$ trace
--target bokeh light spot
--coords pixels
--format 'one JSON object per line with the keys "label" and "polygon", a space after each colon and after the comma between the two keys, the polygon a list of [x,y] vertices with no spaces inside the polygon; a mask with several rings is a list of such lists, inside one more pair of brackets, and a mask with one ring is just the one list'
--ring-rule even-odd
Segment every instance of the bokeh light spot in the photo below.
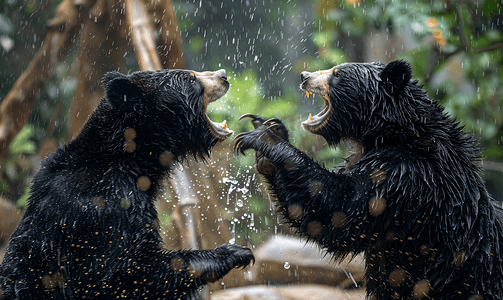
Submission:
{"label": "bokeh light spot", "polygon": [[170,166],[173,160],[174,156],[171,152],[167,151],[165,151],[159,155],[159,161],[162,166],[166,167]]}
{"label": "bokeh light spot", "polygon": [[323,183],[319,182],[320,181],[316,181],[310,184],[312,185],[309,186],[309,190],[311,197],[315,197],[316,195],[321,194],[323,187]]}
{"label": "bokeh light spot", "polygon": [[65,285],[64,284],[64,278],[63,274],[59,273],[55,273],[54,275],[46,275],[42,277],[42,283],[46,289],[51,289],[51,290],[59,286]]}
{"label": "bokeh light spot", "polygon": [[343,227],[346,223],[346,214],[343,212],[338,212],[333,215],[331,219],[332,225],[337,228]]}
{"label": "bokeh light spot", "polygon": [[454,262],[456,266],[457,267],[459,268],[463,266],[466,261],[466,255],[464,251],[459,251],[454,254]]}
{"label": "bokeh light spot", "polygon": [[413,288],[413,298],[416,299],[421,299],[425,297],[429,294],[431,286],[428,280],[424,279],[425,280],[421,280],[416,283]]}
{"label": "bokeh light spot", "polygon": [[131,128],[127,128],[124,132],[124,137],[126,141],[131,141],[135,139],[137,135],[135,129]]}
{"label": "bokeh light spot", "polygon": [[131,201],[129,199],[125,198],[121,198],[121,200],[120,204],[123,209],[128,209],[131,205]]}
{"label": "bokeh light spot", "polygon": [[427,27],[431,28],[431,29],[436,27],[438,24],[437,20],[435,18],[431,17],[429,17],[426,21],[426,23]]}
{"label": "bokeh light spot", "polygon": [[303,215],[303,210],[301,206],[297,204],[292,204],[294,205],[289,206],[288,210],[288,214],[289,218],[297,221],[301,219]]}
{"label": "bokeh light spot", "polygon": [[384,182],[386,178],[386,172],[387,171],[378,169],[371,173],[370,175],[372,182],[376,184],[380,184]]}
{"label": "bokeh light spot", "polygon": [[183,271],[185,268],[185,261],[181,258],[174,258],[170,260],[170,265],[174,272],[178,273]]}
{"label": "bokeh light spot", "polygon": [[323,229],[323,225],[318,221],[311,221],[307,226],[307,232],[312,238],[316,237],[320,234]]}
{"label": "bokeh light spot", "polygon": [[135,151],[136,149],[136,143],[134,141],[130,140],[129,140],[124,143],[124,150],[129,153],[131,153]]}
{"label": "bokeh light spot", "polygon": [[149,178],[146,176],[140,176],[137,181],[137,185],[140,190],[144,191],[148,190],[151,186],[151,182]]}
{"label": "bokeh light spot", "polygon": [[389,282],[390,286],[395,287],[397,287],[404,283],[405,280],[407,275],[405,270],[399,268],[391,272],[389,276]]}
{"label": "bokeh light spot", "polygon": [[93,200],[93,205],[97,207],[98,209],[102,209],[105,208],[106,204],[106,200],[102,197],[95,197]]}
{"label": "bokeh light spot", "polygon": [[386,207],[386,202],[384,198],[382,197],[374,197],[370,199],[369,204],[369,208],[370,214],[374,216],[378,216],[382,214]]}
{"label": "bokeh light spot", "polygon": [[190,272],[191,276],[197,278],[201,276],[203,271],[203,269],[201,264],[192,264],[188,266],[189,274]]}

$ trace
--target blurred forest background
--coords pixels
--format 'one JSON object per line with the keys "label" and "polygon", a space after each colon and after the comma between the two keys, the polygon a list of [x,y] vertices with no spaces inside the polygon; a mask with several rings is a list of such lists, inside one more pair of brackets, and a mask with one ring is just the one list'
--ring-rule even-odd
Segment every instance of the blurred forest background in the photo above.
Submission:
{"label": "blurred forest background", "polygon": [[[503,62],[503,14],[500,0],[320,0],[312,1],[290,0],[239,0],[221,1],[199,0],[173,0],[172,4],[176,15],[186,68],[196,70],[226,69],[231,87],[227,95],[209,107],[209,115],[216,122],[227,120],[229,127],[238,133],[252,128],[250,121],[237,121],[241,114],[248,113],[281,118],[290,130],[292,143],[329,168],[341,162],[345,150],[328,148],[322,138],[306,133],[299,124],[311,113],[317,114],[322,106],[321,98],[307,98],[299,88],[301,71],[325,69],[347,61],[390,61],[401,58],[412,62],[414,77],[423,83],[432,98],[437,100],[472,133],[478,138],[483,149],[483,175],[494,198],[501,202],[503,198]],[[279,231],[288,231],[279,226],[263,184],[253,168],[254,158],[250,150],[247,156],[233,156],[231,138],[214,150],[211,162],[207,165],[188,162],[191,172],[189,181],[199,202],[198,207],[202,222],[200,230],[204,248],[231,241],[242,244],[259,245],[266,237]],[[56,64],[52,76],[38,91],[27,123],[10,144],[0,168],[0,195],[22,208],[26,205],[29,183],[41,160],[51,149],[68,141],[75,131],[71,130],[73,119],[70,113],[76,88],[80,62],[86,49],[78,51],[79,41],[75,39],[65,58]],[[4,100],[18,78],[43,45],[50,23],[61,0],[0,0],[0,100]],[[165,194],[158,202],[163,231],[168,237],[168,246],[181,247],[174,227],[172,209],[177,206],[177,198],[171,191],[169,182]],[[126,39],[125,51],[120,53],[102,49],[110,57],[124,60],[123,73],[140,70],[130,41]],[[163,54],[170,50],[159,46],[158,51]],[[155,40],[162,39],[158,33],[153,32]],[[74,0],[76,5],[86,0]]]}

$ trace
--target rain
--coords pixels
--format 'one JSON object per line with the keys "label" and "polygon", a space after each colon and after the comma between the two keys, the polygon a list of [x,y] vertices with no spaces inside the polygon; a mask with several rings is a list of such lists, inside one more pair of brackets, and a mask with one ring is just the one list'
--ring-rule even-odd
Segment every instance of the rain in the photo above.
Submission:
{"label": "rain", "polygon": [[[213,124],[232,134],[216,143],[208,157],[189,154],[183,159],[170,150],[150,154],[157,167],[171,170],[169,175],[157,180],[158,174],[137,174],[131,185],[141,193],[154,194],[157,213],[154,227],[161,235],[165,251],[214,249],[222,245],[241,246],[254,252],[254,264],[234,269],[221,279],[215,274],[203,274],[204,263],[192,264],[178,257],[166,262],[176,273],[208,278],[208,283],[197,292],[197,299],[310,299],[315,292],[317,299],[365,299],[367,291],[380,284],[398,299],[442,299],[434,288],[440,279],[413,278],[402,260],[392,267],[381,257],[365,256],[366,250],[397,242],[417,248],[417,256],[402,249],[395,251],[412,263],[436,260],[438,269],[447,265],[454,270],[465,270],[477,252],[460,241],[467,238],[440,231],[446,225],[464,233],[477,229],[471,222],[490,208],[479,206],[480,199],[488,199],[500,208],[503,202],[503,10],[499,0],[450,1],[446,0],[235,0],[225,1],[203,0],[4,0],[0,5],[0,174],[0,260],[6,255],[9,238],[27,210],[33,178],[44,158],[76,138],[105,93],[103,75],[115,70],[125,75],[147,70],[186,69],[198,72],[224,70],[230,88],[220,99],[202,104]],[[424,160],[413,166],[427,174],[415,182],[410,167],[394,173],[389,167],[410,153],[390,158],[384,164],[370,164],[355,176],[352,168],[373,155],[350,135],[331,144],[332,133],[314,134],[300,123],[317,117],[327,104],[323,96],[301,88],[301,72],[328,70],[347,62],[390,62],[401,59],[410,63],[413,80],[476,140],[474,146],[482,149],[474,157],[477,178],[486,188],[477,183],[455,181],[458,169],[445,170],[446,178],[437,178]],[[279,119],[288,130],[287,142],[265,134],[258,137],[268,148],[284,142],[296,147],[323,169],[323,173],[310,173],[301,157],[288,158],[277,165],[250,149],[241,155],[233,138],[257,128],[244,114]],[[386,187],[415,189],[415,195],[424,195],[426,189],[443,187],[451,181],[458,199],[451,210],[442,204],[426,208],[422,198],[406,199],[418,205],[414,209],[393,200],[397,193],[386,191]],[[101,214],[115,206],[125,213],[153,214],[137,206],[136,193],[117,188],[117,203],[107,197],[108,190],[92,196],[91,207]],[[143,151],[145,138],[134,125],[112,133],[109,140],[121,140],[115,149],[133,157]],[[292,188],[277,190],[300,198],[299,202],[283,203],[270,185],[278,168],[295,175],[277,180],[295,182]],[[47,291],[65,290],[69,281],[62,270],[54,269],[39,278]],[[433,237],[424,242],[417,239],[426,231],[453,246],[447,257],[431,246]],[[335,174],[344,178],[354,176],[358,182],[346,185],[342,196],[327,177]],[[430,152],[443,137],[427,137],[419,141],[420,131],[415,130],[420,148]],[[378,285],[364,275],[369,266],[381,265],[383,274]],[[439,228],[403,233],[418,224],[437,224]],[[482,234],[479,238],[481,253],[491,252],[491,245]],[[490,294],[462,294],[459,299],[492,299]],[[411,117],[425,124],[430,116],[417,109]],[[65,188],[85,186],[86,182],[59,184]],[[7,292],[0,272],[0,300]],[[351,108],[334,116],[347,121]],[[485,266],[489,273],[502,271],[502,266]],[[370,224],[376,227],[370,233],[357,231]],[[463,198],[462,190],[474,194],[473,201]],[[358,192],[367,182],[373,192]],[[438,150],[445,158],[452,152],[447,148]],[[379,110],[376,96],[369,107]],[[431,192],[430,197],[446,197],[440,192]],[[449,218],[467,220],[451,225]],[[156,87],[144,85],[144,95]],[[442,119],[430,127],[445,127]],[[106,172],[100,184],[111,180]],[[371,142],[377,147],[385,136]],[[400,221],[404,232],[394,230]],[[360,81],[358,88],[371,90]],[[343,131],[335,125],[328,130]],[[68,218],[61,223],[76,224]],[[466,277],[479,278],[467,271]],[[143,109],[138,104],[131,111]],[[170,110],[168,105],[157,110]],[[371,294],[378,300],[383,295]]]}

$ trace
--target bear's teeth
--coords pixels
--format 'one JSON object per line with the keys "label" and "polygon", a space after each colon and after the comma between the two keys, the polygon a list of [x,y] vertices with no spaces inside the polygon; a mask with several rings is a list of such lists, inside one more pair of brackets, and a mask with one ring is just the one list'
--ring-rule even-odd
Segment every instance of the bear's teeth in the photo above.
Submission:
{"label": "bear's teeth", "polygon": [[311,113],[309,113],[309,117],[308,115],[309,120],[314,120],[314,119]]}
{"label": "bear's teeth", "polygon": [[228,127],[225,119],[220,125],[221,128],[227,131],[228,131]]}
{"label": "bear's teeth", "polygon": [[224,122],[218,123],[214,123],[216,126],[228,133],[233,133],[233,131],[229,129],[227,125],[226,120],[222,121]]}

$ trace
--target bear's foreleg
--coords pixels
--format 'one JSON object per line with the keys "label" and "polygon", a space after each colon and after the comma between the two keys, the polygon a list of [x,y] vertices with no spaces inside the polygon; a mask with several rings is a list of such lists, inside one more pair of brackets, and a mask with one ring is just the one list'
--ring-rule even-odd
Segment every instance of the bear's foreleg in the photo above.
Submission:
{"label": "bear's foreleg", "polygon": [[340,172],[332,172],[322,167],[311,159],[307,155],[278,136],[271,130],[270,126],[277,126],[277,122],[268,122],[252,131],[239,134],[235,139],[235,150],[242,153],[249,148],[259,151],[275,165],[275,172],[271,174],[263,174],[270,187],[271,192],[277,199],[277,205],[286,221],[292,226],[298,229],[300,234],[318,243],[336,256],[341,258],[350,253],[358,253],[366,250],[379,234],[379,228],[383,228],[385,222],[384,217],[379,215],[383,212],[386,204],[379,202],[379,198],[372,194],[372,183],[370,174],[355,172],[346,173]]}
{"label": "bear's foreleg", "polygon": [[133,299],[191,299],[197,290],[205,284],[214,282],[220,279],[233,269],[246,267],[254,258],[250,249],[235,245],[225,244],[211,250],[183,251],[168,251],[146,245],[138,248],[130,255],[126,255],[110,277],[104,282],[101,290],[106,294],[113,297],[125,297]]}

